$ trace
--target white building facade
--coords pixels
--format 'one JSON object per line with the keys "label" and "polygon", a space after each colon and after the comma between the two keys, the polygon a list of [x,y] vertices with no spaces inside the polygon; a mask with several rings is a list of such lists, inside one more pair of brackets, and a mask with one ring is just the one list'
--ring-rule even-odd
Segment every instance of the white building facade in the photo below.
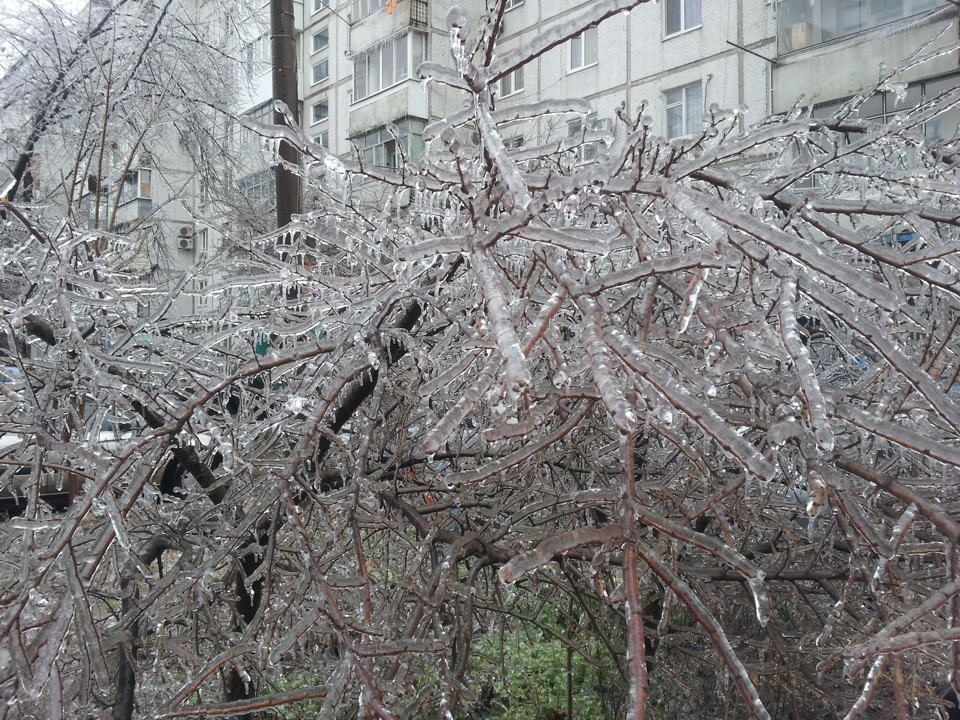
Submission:
{"label": "white building facade", "polygon": [[[618,107],[632,117],[641,112],[651,117],[656,134],[669,140],[698,132],[714,110],[740,108],[742,128],[799,104],[821,114],[876,84],[882,64],[893,70],[928,42],[931,49],[957,40],[957,5],[950,0],[664,0],[644,3],[551,50],[500,81],[495,93],[500,106],[552,98],[583,98],[592,104],[595,112],[586,118],[560,121],[550,118],[503,129],[508,143],[517,146],[577,135],[585,125],[612,130]],[[422,154],[424,126],[462,108],[461,95],[438,83],[425,84],[416,78],[416,67],[425,60],[452,65],[446,26],[447,0],[306,0],[295,5],[303,131],[336,154],[353,156],[372,166],[395,167]],[[500,55],[533,39],[547,28],[585,9],[589,0],[506,0]],[[899,80],[907,84],[907,97],[901,102],[888,93],[871,100],[870,119],[889,119],[896,112],[960,81],[956,51],[909,69]],[[268,3],[261,5],[258,35],[249,39],[247,74],[251,90],[245,111],[261,120],[270,119],[270,99]],[[258,159],[246,174],[238,178],[240,192],[269,202],[273,185],[268,165]],[[930,138],[953,135],[958,119],[954,110],[929,125]],[[489,10],[494,0],[460,1],[474,25]]]}
{"label": "white building facade", "polygon": [[[741,127],[796,106],[813,106],[814,114],[827,114],[849,98],[875,86],[883,63],[892,70],[923,47],[927,53],[956,41],[958,6],[951,0],[662,0],[644,3],[552,49],[498,82],[495,92],[499,107],[552,98],[586,98],[595,110],[588,117],[547,117],[502,128],[508,145],[516,147],[581,136],[586,126],[617,132],[616,112],[650,115],[656,134],[668,140],[697,133],[715,109],[742,108]],[[336,154],[354,156],[369,166],[394,167],[417,159],[424,149],[424,129],[431,122],[462,109],[462,94],[441,84],[421,82],[415,70],[424,60],[452,65],[446,21],[449,0],[304,0],[294,3],[301,122],[304,133]],[[140,249],[131,255],[131,268],[173,276],[218,251],[216,239],[233,231],[223,218],[243,215],[270,231],[275,175],[256,135],[235,125],[222,129],[223,170],[209,178],[199,169],[188,137],[172,122],[151,133],[147,142],[120,143],[100,201],[98,226],[144,238]],[[211,26],[211,40],[225,43],[240,60],[235,111],[269,123],[272,114],[269,2],[238,3],[229,24]],[[912,105],[960,82],[958,52],[947,52],[902,74],[904,97],[892,91],[878,94],[861,108],[863,118],[888,120]],[[587,7],[590,0],[506,0],[500,56]],[[177,309],[188,314],[204,309],[204,288],[216,282],[219,265],[211,262],[192,281]],[[954,135],[960,112],[954,109],[926,124],[930,139]],[[460,0],[475,25],[495,0]],[[81,185],[90,219],[99,211],[96,188]],[[191,2],[182,9],[201,17],[213,4]],[[582,147],[580,161],[591,160],[591,147]],[[232,190],[234,202],[223,204],[224,189]]]}

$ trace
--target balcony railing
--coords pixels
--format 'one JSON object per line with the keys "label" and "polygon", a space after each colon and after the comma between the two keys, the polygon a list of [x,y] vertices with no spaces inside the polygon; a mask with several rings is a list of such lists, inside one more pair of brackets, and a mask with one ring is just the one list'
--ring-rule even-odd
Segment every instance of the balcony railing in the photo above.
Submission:
{"label": "balcony railing", "polygon": [[429,24],[429,9],[427,0],[411,0],[410,5],[410,23],[413,27],[422,28],[427,28]]}
{"label": "balcony railing", "polygon": [[780,0],[777,6],[778,52],[784,54],[841,38],[903,19],[948,4],[948,0]]}

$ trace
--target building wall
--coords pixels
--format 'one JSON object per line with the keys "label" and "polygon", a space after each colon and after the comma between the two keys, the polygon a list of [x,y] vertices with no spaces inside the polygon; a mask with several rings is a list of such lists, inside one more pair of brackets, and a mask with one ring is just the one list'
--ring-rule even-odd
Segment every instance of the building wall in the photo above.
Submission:
{"label": "building wall", "polygon": [[[699,83],[701,87],[697,118],[707,113],[713,103],[723,109],[747,106],[746,122],[762,119],[767,114],[771,63],[730,45],[728,41],[772,58],[776,49],[773,21],[767,0],[714,0],[702,3],[701,21],[673,34],[667,34],[664,16],[666,2],[648,2],[599,26],[597,62],[575,69],[571,63],[571,44],[567,42],[531,63],[524,71],[525,91],[503,99],[508,104],[549,97],[579,97],[593,102],[599,118],[613,118],[617,108],[623,104],[629,116],[635,116],[642,106],[654,121],[655,132],[666,137],[666,91]],[[525,43],[551,25],[577,14],[587,4],[577,0],[527,0],[505,14],[501,45],[507,50]]]}
{"label": "building wall", "polygon": [[[781,44],[784,51],[778,58],[772,89],[772,112],[788,111],[801,97],[805,103],[821,103],[852,96],[870,88],[878,82],[882,64],[888,71],[897,68],[928,42],[930,52],[958,41],[957,6],[941,2],[939,8],[865,30],[822,42],[814,42],[807,47],[794,51],[789,50],[789,40]],[[957,72],[960,68],[960,54],[955,51],[908,69],[897,77],[897,81],[909,83]],[[802,36],[811,32],[804,23],[795,23],[781,28],[782,36]]]}
{"label": "building wall", "polygon": [[[702,0],[700,17],[670,33],[666,15],[678,0],[658,0],[615,16],[597,27],[595,56],[581,43],[582,55],[574,59],[574,43],[567,41],[524,66],[522,84],[513,79],[496,89],[498,107],[552,98],[584,98],[593,104],[598,122],[612,121],[621,105],[632,118],[641,112],[651,117],[656,135],[678,135],[667,119],[677,120],[677,97],[683,97],[684,130],[697,128],[712,108],[744,108],[741,127],[792,107],[799,97],[823,103],[851,96],[876,82],[881,61],[891,67],[949,26],[931,47],[957,41],[956,6],[942,0],[904,0],[941,8],[929,16],[905,18],[844,37],[815,42],[799,22],[778,29],[777,21],[800,0]],[[357,60],[405,32],[424,33],[427,60],[453,66],[446,22],[447,0],[399,0],[393,12],[380,9],[364,18],[354,17],[355,0],[305,0],[295,3],[302,126],[308,136],[338,154],[356,155],[355,143],[362,144],[385,127],[412,118],[423,124],[463,109],[463,93],[439,84],[418,81],[411,61],[407,77],[362,98],[354,97]],[[153,188],[154,221],[170,238],[169,262],[172,269],[187,267],[201,255],[199,239],[192,250],[178,250],[176,235],[181,226],[195,222],[198,237],[210,237],[202,217],[215,221],[218,209],[198,201],[202,194],[177,136],[156,142]],[[230,38],[223,40],[240,59],[240,89],[235,100],[238,113],[269,110],[272,83],[269,71],[269,3],[257,0],[238,15]],[[584,11],[590,0],[523,0],[506,12],[498,56],[525,44],[547,29]],[[269,198],[270,162],[253,133],[233,129],[223,141],[239,162],[230,172],[235,187]],[[502,127],[505,137],[527,145],[566,138],[577,118],[546,117]],[[902,79],[932,90],[950,83],[959,66],[956,51],[911,70]],[[488,0],[459,0],[474,25],[480,21]],[[955,113],[939,119],[940,134],[956,127]],[[802,0],[804,12],[826,0]],[[326,63],[326,74],[313,72],[319,63]],[[202,12],[205,4],[197,1],[191,11]],[[313,41],[324,32],[326,44]]]}

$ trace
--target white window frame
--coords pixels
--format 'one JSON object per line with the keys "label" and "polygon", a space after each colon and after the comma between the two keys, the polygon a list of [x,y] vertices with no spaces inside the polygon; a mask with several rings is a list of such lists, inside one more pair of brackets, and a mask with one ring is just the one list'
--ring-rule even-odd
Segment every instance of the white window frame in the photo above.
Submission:
{"label": "white window frame", "polygon": [[598,118],[597,112],[591,112],[585,118],[579,117],[567,121],[567,140],[576,145],[577,157],[577,163],[585,163],[594,160],[598,153],[597,142],[585,140],[586,131],[599,130],[603,128],[606,121]]}
{"label": "white window frame", "polygon": [[[702,0],[663,0],[663,23],[664,39],[670,38],[689,31],[702,27],[702,17],[703,7]],[[680,24],[679,29],[671,31],[668,26],[668,18],[671,13],[671,7],[674,12],[679,14]],[[697,10],[695,19],[688,17],[689,11],[688,4],[696,5]]]}
{"label": "white window frame", "polygon": [[[325,121],[329,119],[329,99],[323,99],[313,104],[311,108],[311,125],[317,124]],[[322,110],[322,115],[318,116],[318,111]]]}
{"label": "white window frame", "polygon": [[506,0],[505,7],[505,11],[509,11],[523,5],[525,0]]}
{"label": "white window frame", "polygon": [[251,174],[244,177],[239,180],[238,187],[239,191],[248,202],[257,203],[268,201],[274,199],[276,194],[275,183],[275,170],[268,168]]}
{"label": "white window frame", "polygon": [[119,204],[122,205],[132,201],[144,199],[148,200],[152,198],[152,178],[151,169],[147,168],[141,168],[128,171],[123,179],[119,200]]}
{"label": "white window frame", "polygon": [[352,5],[352,20],[355,21],[365,18],[383,9],[387,5],[387,0],[353,0]]}
{"label": "white window frame", "polygon": [[330,7],[327,0],[313,0],[313,13],[317,13],[324,9],[330,9]]}
{"label": "white window frame", "polygon": [[313,142],[319,145],[328,150],[329,150],[329,130],[324,130],[317,135],[313,138]]}
{"label": "white window frame", "polygon": [[423,152],[423,133],[425,121],[408,117],[395,123],[398,133],[396,137],[384,127],[377,128],[351,140],[365,165],[375,167],[399,168],[401,160],[416,161]]}
{"label": "white window frame", "polygon": [[505,98],[523,91],[524,89],[524,68],[522,66],[502,77],[498,82],[498,98]]}
{"label": "white window frame", "polygon": [[271,99],[256,106],[243,115],[263,124],[271,124],[273,121],[273,102]]}
{"label": "white window frame", "polygon": [[[665,121],[665,127],[668,140],[695,134],[701,131],[703,127],[703,85],[701,81],[696,82],[673,88],[664,91]],[[679,108],[681,123],[680,133],[670,134],[670,121],[671,111]],[[696,107],[692,106],[690,94],[695,88],[697,92]],[[671,100],[671,95],[677,99]]]}
{"label": "white window frame", "polygon": [[246,75],[248,79],[261,75],[268,71],[271,58],[270,35],[264,34],[244,45],[244,63]]}
{"label": "white window frame", "polygon": [[[329,67],[329,58],[323,58],[313,65],[311,69],[311,76],[312,84],[315,85],[327,80],[330,76]],[[322,75],[318,75],[318,71],[323,67],[325,68]]]}
{"label": "white window frame", "polygon": [[195,296],[195,312],[201,312],[212,309],[211,298],[205,294],[206,288],[210,285],[210,280],[206,278],[197,278],[194,280]]}
{"label": "white window frame", "polygon": [[390,43],[354,57],[353,88],[353,102],[358,102],[406,81],[411,77],[411,73],[426,57],[426,37],[422,32],[411,31],[397,37]]}
{"label": "white window frame", "polygon": [[599,54],[598,31],[597,26],[585,29],[581,34],[570,40],[568,58],[568,67],[571,72],[596,65],[598,61]]}
{"label": "white window frame", "polygon": [[[329,26],[325,26],[312,34],[311,39],[311,55],[329,48]],[[323,45],[318,45],[318,38],[324,38],[322,41]]]}

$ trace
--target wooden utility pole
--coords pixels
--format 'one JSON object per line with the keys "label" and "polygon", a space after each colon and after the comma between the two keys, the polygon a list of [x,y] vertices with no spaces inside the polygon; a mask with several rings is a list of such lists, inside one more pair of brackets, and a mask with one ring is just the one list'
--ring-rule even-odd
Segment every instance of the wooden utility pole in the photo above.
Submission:
{"label": "wooden utility pole", "polygon": [[[272,87],[274,101],[280,100],[287,105],[296,123],[300,123],[296,47],[294,28],[294,0],[270,0],[271,26]],[[300,177],[278,164],[276,172],[277,228],[287,225],[294,214],[302,213]],[[287,143],[280,143],[280,157],[289,163],[298,164],[300,155],[296,149]],[[285,117],[274,108],[273,124],[285,124]]]}

